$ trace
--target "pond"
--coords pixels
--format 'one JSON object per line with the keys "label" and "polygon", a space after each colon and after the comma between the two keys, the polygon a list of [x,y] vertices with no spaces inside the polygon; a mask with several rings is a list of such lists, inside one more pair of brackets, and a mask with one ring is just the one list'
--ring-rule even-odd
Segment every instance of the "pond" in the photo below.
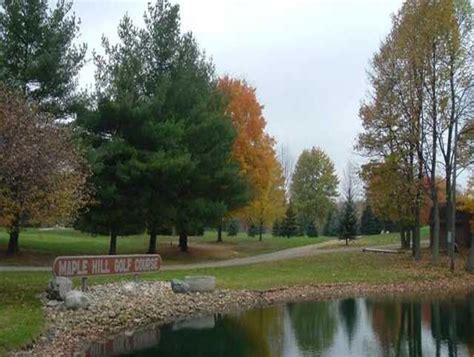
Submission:
{"label": "pond", "polygon": [[210,316],[176,323],[159,328],[154,327],[139,331],[132,335],[122,335],[102,344],[94,344],[88,352],[89,356],[109,355],[113,353],[126,356],[223,356],[227,357],[248,356],[262,357],[271,356],[474,356],[474,294],[450,299],[404,298],[362,298],[289,304],[264,308],[233,314]]}

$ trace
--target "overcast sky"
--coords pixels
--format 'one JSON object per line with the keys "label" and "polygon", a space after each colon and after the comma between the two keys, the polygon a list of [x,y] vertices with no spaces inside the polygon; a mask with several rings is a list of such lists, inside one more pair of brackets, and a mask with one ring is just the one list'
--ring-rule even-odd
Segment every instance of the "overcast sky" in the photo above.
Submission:
{"label": "overcast sky", "polygon": [[[259,101],[265,106],[264,114],[268,124],[268,131],[281,143],[288,146],[296,158],[303,149],[318,146],[324,149],[334,161],[340,175],[349,160],[361,161],[353,152],[354,140],[361,127],[358,112],[360,102],[366,95],[368,89],[366,71],[372,56],[391,28],[391,15],[400,8],[403,0],[180,0],[172,2],[180,5],[183,31],[193,31],[200,45],[213,60],[219,75],[227,74],[245,79],[256,88]],[[81,19],[81,40],[89,45],[88,57],[91,57],[92,49],[100,49],[100,40],[103,34],[115,41],[118,22],[127,11],[137,25],[142,25],[142,17],[148,0],[74,0],[74,11]],[[93,64],[88,64],[81,74],[80,81],[82,85],[93,83]]]}

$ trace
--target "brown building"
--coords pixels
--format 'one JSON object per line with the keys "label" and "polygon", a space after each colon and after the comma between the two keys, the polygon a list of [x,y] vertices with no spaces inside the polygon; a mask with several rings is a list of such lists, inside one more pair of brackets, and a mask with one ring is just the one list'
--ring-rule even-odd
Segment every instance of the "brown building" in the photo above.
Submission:
{"label": "brown building", "polygon": [[[462,250],[470,248],[471,240],[471,235],[470,220],[472,218],[472,214],[462,209],[458,208],[456,212],[456,230],[455,237],[458,248]],[[446,204],[442,203],[439,208],[440,214],[440,249],[446,249],[447,245],[446,213]],[[432,246],[433,238],[433,221],[431,216],[430,218],[430,243]]]}

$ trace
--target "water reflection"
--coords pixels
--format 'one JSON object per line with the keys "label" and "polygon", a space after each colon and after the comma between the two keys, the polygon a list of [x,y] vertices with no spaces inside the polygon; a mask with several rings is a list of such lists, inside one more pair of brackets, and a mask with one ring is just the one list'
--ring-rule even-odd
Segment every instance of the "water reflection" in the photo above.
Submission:
{"label": "water reflection", "polygon": [[[151,348],[143,342],[140,350],[131,352],[123,351],[122,355],[145,356],[262,356],[447,356],[474,356],[474,295],[452,299],[362,299],[349,299],[308,303],[291,304],[260,309],[236,314],[212,316],[175,324],[162,328],[159,334],[155,333],[148,336],[159,336],[159,340]],[[148,341],[150,338],[142,338],[137,341]]]}

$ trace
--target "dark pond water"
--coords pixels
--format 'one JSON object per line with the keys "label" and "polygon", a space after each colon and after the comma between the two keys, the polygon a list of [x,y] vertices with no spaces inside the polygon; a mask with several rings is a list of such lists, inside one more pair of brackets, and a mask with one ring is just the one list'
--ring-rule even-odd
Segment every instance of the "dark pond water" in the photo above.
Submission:
{"label": "dark pond water", "polygon": [[410,356],[474,356],[474,294],[450,299],[438,299],[362,298],[292,304],[253,310],[236,314],[218,315],[177,323],[161,328],[149,328],[129,336],[123,335],[102,344],[92,345],[89,356],[110,355],[114,352],[126,356],[222,356],[226,357],[243,356]]}

